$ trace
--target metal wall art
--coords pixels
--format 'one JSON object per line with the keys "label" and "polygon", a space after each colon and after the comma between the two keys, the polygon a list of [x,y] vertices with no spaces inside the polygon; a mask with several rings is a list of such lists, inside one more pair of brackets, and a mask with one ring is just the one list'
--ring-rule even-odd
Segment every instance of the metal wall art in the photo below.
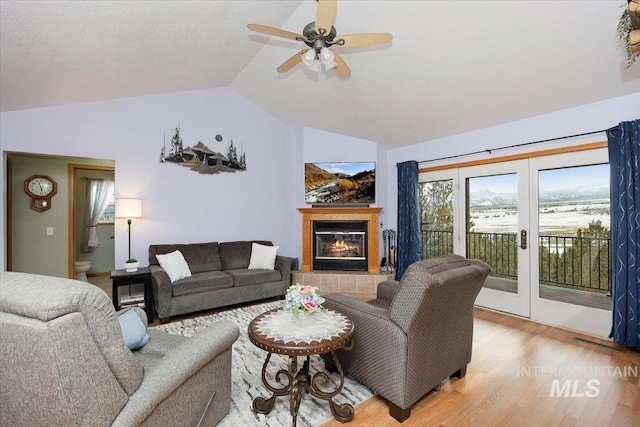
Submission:
{"label": "metal wall art", "polygon": [[[163,144],[160,156],[160,162],[164,163],[166,162],[173,163],[188,167],[192,170],[202,174],[216,174],[222,172],[246,171],[246,157],[243,151],[238,158],[236,147],[231,140],[226,158],[223,154],[211,150],[204,144],[200,141],[192,147],[183,148],[183,144],[180,134],[179,128],[176,128],[175,133],[171,141],[170,151],[166,155],[166,140]],[[222,135],[216,135],[215,139],[218,143],[222,141]]]}

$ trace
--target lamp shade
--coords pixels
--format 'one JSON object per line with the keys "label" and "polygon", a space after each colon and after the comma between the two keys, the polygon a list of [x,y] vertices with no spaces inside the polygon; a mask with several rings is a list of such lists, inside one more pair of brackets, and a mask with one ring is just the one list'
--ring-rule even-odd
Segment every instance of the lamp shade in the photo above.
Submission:
{"label": "lamp shade", "polygon": [[115,204],[115,214],[117,218],[142,218],[142,203],[141,199],[116,199]]}
{"label": "lamp shade", "polygon": [[303,53],[302,56],[302,61],[306,66],[310,67],[314,64],[316,56],[316,53],[314,49],[310,49]]}
{"label": "lamp shade", "polygon": [[323,47],[320,52],[320,60],[324,65],[328,65],[334,62],[335,56],[333,52],[326,47]]}

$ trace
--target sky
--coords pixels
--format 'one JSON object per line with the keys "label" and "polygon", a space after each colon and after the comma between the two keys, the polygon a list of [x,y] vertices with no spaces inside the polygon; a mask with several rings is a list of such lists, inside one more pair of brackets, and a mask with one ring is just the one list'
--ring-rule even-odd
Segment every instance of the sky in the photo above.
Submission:
{"label": "sky", "polygon": [[[607,164],[544,170],[539,172],[539,190],[546,192],[556,190],[587,186],[594,187],[609,186],[609,165]],[[472,192],[487,190],[498,193],[517,193],[517,185],[516,174],[509,174],[472,178],[471,183],[471,188]]]}
{"label": "sky", "polygon": [[363,171],[371,170],[375,170],[375,162],[335,162],[331,163],[313,163],[317,166],[332,173],[343,173],[351,176]]}

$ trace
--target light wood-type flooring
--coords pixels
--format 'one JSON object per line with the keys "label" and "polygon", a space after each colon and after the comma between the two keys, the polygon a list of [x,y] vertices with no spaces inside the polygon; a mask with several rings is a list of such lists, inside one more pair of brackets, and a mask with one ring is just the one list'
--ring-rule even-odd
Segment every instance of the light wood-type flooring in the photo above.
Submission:
{"label": "light wood-type flooring", "polygon": [[[334,420],[324,423],[321,427],[356,426],[524,426],[640,426],[640,353],[613,344],[608,340],[600,339],[487,310],[476,308],[472,360],[463,379],[453,378],[444,382],[440,391],[432,391],[414,405],[410,418],[401,424],[391,417],[385,400],[376,396],[356,406],[354,419],[346,425]],[[602,345],[585,342],[580,339],[598,342]]]}

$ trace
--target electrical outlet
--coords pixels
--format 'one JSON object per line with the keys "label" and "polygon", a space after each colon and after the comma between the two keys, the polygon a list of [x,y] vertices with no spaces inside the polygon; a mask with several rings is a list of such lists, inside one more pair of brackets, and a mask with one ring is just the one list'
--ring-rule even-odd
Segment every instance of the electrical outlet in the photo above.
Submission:
{"label": "electrical outlet", "polygon": [[53,227],[47,227],[46,230],[46,235],[49,236],[53,236],[54,232],[54,231]]}

